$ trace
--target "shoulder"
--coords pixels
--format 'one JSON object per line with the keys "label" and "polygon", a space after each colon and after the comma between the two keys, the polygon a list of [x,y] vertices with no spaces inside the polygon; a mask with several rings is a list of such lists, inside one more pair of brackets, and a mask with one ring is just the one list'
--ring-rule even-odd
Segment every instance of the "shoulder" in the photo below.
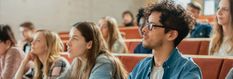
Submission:
{"label": "shoulder", "polygon": [[13,47],[9,48],[6,54],[6,56],[13,56],[16,57],[14,56],[19,57],[23,57],[24,55],[23,51],[16,47]]}
{"label": "shoulder", "polygon": [[183,64],[183,70],[187,71],[200,72],[200,67],[195,63],[191,57],[183,57],[182,62],[179,63],[182,64]]}
{"label": "shoulder", "polygon": [[69,66],[69,62],[64,58],[62,57],[57,58],[53,63],[53,66],[58,67],[65,67]]}

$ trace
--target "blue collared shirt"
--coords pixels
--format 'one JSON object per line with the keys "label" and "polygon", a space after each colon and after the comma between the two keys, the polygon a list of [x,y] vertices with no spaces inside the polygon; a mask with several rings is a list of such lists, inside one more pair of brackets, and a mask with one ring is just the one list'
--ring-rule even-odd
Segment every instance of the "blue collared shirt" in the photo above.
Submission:
{"label": "blue collared shirt", "polygon": [[[201,71],[197,64],[195,64],[191,57],[184,57],[175,47],[172,52],[167,61],[164,62],[163,66],[164,70],[163,79],[202,79],[202,76]],[[153,57],[148,57],[139,62],[130,74],[128,78],[131,79],[150,79],[150,74],[154,65],[154,61]]]}

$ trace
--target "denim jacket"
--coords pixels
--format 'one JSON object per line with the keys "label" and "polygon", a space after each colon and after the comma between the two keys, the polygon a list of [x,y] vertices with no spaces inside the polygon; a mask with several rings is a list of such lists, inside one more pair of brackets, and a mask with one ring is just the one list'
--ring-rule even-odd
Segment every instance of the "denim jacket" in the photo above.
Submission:
{"label": "denim jacket", "polygon": [[[191,57],[184,57],[175,47],[172,52],[168,59],[168,60],[165,61],[163,65],[164,70],[163,79],[202,79],[202,76],[201,71],[197,64],[195,64]],[[148,57],[139,62],[130,74],[128,78],[131,79],[150,79],[150,74],[154,65],[154,61],[153,57]]]}
{"label": "denim jacket", "polygon": [[190,38],[209,38],[210,37],[212,28],[210,24],[197,22],[195,25],[195,27],[196,28],[192,29],[191,33]]}

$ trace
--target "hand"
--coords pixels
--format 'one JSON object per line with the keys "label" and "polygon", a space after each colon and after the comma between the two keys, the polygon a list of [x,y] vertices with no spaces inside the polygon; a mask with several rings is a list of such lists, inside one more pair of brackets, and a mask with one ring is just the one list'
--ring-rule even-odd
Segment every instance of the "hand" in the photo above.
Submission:
{"label": "hand", "polygon": [[33,61],[35,57],[35,55],[31,52],[29,52],[26,56],[23,61],[26,63],[30,62],[28,61]]}

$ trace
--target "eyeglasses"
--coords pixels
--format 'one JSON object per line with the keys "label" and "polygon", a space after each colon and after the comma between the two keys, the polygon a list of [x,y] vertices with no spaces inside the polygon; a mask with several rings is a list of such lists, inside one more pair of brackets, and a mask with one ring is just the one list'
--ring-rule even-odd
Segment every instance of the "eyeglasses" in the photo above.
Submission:
{"label": "eyeglasses", "polygon": [[162,25],[158,25],[151,23],[146,23],[146,27],[149,28],[147,29],[151,31],[153,28],[154,27],[166,28]]}
{"label": "eyeglasses", "polygon": [[173,30],[178,30],[176,28],[163,26],[164,25],[157,25],[153,23],[146,23],[146,27],[149,28],[147,29],[151,31],[153,28],[153,27],[156,28],[163,28]]}

